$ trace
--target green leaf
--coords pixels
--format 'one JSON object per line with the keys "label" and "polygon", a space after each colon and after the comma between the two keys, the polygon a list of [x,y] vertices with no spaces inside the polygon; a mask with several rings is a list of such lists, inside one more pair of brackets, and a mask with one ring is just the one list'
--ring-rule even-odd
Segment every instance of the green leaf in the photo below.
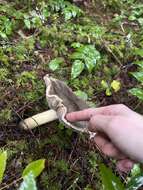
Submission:
{"label": "green leaf", "polygon": [[45,167],[45,159],[41,159],[34,161],[27,166],[24,170],[22,176],[23,177],[27,175],[28,175],[31,171],[34,177],[35,178],[40,175],[43,170]]}
{"label": "green leaf", "polygon": [[69,11],[71,10],[65,9],[64,12],[65,17],[65,21],[66,21],[72,18],[72,12]]}
{"label": "green leaf", "polygon": [[25,26],[29,29],[31,28],[31,23],[29,19],[24,19]]}
{"label": "green leaf", "polygon": [[143,82],[143,71],[138,71],[140,72],[135,72],[131,73],[139,82]]}
{"label": "green leaf", "polygon": [[137,97],[141,100],[143,100],[143,89],[137,88],[133,88],[128,91],[133,95]]}
{"label": "green leaf", "polygon": [[88,95],[84,92],[80,90],[79,90],[74,93],[82,99],[86,101],[88,99]]}
{"label": "green leaf", "polygon": [[132,178],[131,179],[127,185],[127,188],[125,189],[130,190],[136,190],[140,188],[143,184],[143,173],[141,173]]}
{"label": "green leaf", "polygon": [[70,54],[70,58],[74,60],[75,59],[80,59],[78,60],[82,59],[84,60],[84,58],[85,58],[83,53],[79,52],[74,52],[71,56]]}
{"label": "green leaf", "polygon": [[114,79],[111,83],[111,86],[115,92],[118,92],[119,91],[121,87],[121,83],[119,81],[115,80]]}
{"label": "green leaf", "polygon": [[70,4],[72,3],[66,2],[66,6],[63,10],[64,18],[65,16],[65,21],[67,21],[71,19],[72,18],[74,18],[81,15],[82,12],[81,9],[80,10],[77,6]]}
{"label": "green leaf", "polygon": [[7,38],[7,36],[4,32],[0,32],[0,36],[3,38]]}
{"label": "green leaf", "polygon": [[56,69],[59,69],[60,65],[64,62],[64,59],[60,57],[56,58],[51,61],[50,60],[49,67],[52,71],[58,70]]}
{"label": "green leaf", "polygon": [[134,64],[138,65],[142,70],[143,68],[143,61],[135,61]]}
{"label": "green leaf", "polygon": [[137,18],[133,15],[131,15],[127,18],[131,21],[137,20],[135,19]]}
{"label": "green leaf", "polygon": [[105,92],[106,96],[111,96],[112,94],[111,90],[109,89],[111,88],[107,88]]}
{"label": "green leaf", "polygon": [[1,153],[0,154],[0,184],[2,181],[3,177],[6,167],[7,156],[7,152],[5,151]]}
{"label": "green leaf", "polygon": [[101,83],[101,85],[103,89],[107,89],[109,87],[107,82],[104,80],[102,80]]}
{"label": "green leaf", "polygon": [[85,58],[85,64],[89,72],[90,74],[95,66],[96,62],[96,61],[95,59],[95,63],[92,58]]}
{"label": "green leaf", "polygon": [[35,179],[33,174],[31,173],[27,173],[29,174],[25,176],[23,181],[20,186],[19,190],[37,190]]}
{"label": "green leaf", "polygon": [[82,46],[82,44],[78,42],[75,42],[71,44],[71,47],[76,48],[78,48]]}
{"label": "green leaf", "polygon": [[141,26],[143,26],[143,18],[139,18],[138,21]]}
{"label": "green leaf", "polygon": [[73,79],[79,76],[84,69],[84,63],[83,62],[79,60],[75,60],[72,66],[71,76],[72,78]]}
{"label": "green leaf", "polygon": [[124,185],[123,185],[118,177],[114,175],[111,169],[106,167],[104,164],[99,164],[100,173],[103,186],[103,190],[125,190]]}
{"label": "green leaf", "polygon": [[131,177],[133,177],[141,173],[141,169],[140,164],[134,164],[134,165],[131,171]]}
{"label": "green leaf", "polygon": [[139,56],[143,57],[143,49],[135,49],[134,54]]}
{"label": "green leaf", "polygon": [[75,43],[74,44],[73,42],[72,47],[76,48],[76,52],[75,52],[69,57],[72,59],[77,60],[75,59],[82,60],[84,62],[89,72],[91,73],[91,72],[95,66],[97,62],[100,58],[100,54],[95,48],[93,45],[86,45]]}

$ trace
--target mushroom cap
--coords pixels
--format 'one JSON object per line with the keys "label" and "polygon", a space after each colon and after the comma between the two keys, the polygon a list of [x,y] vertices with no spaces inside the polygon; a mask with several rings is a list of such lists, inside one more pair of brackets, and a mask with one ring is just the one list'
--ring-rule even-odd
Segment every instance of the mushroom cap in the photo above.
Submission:
{"label": "mushroom cap", "polygon": [[65,119],[66,114],[75,111],[79,111],[84,109],[89,108],[89,107],[86,102],[81,99],[75,95],[71,89],[63,82],[57,79],[53,78],[48,75],[47,74],[44,78],[46,86],[46,97],[49,107],[55,111],[60,121],[61,122],[67,127],[75,129],[76,131],[83,132],[87,132],[88,130],[88,122],[84,121],[71,123]]}

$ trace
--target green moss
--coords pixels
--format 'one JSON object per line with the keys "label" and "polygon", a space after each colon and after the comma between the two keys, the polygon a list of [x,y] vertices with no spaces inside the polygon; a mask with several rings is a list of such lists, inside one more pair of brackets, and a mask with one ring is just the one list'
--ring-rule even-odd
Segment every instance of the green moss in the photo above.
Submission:
{"label": "green moss", "polygon": [[0,120],[1,124],[9,121],[12,119],[12,110],[8,109],[10,108],[5,108],[1,110],[0,111]]}
{"label": "green moss", "polygon": [[8,76],[9,72],[7,68],[0,68],[0,81],[6,81],[6,80]]}

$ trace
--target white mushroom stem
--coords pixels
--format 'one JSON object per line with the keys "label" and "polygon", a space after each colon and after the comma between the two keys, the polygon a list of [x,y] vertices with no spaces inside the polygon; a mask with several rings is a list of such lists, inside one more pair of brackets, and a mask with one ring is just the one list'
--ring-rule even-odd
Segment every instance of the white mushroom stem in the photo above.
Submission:
{"label": "white mushroom stem", "polygon": [[19,123],[19,125],[21,128],[26,130],[35,128],[36,127],[37,127],[50,122],[58,119],[57,115],[55,111],[51,109],[51,110],[46,111],[35,115],[24,120]]}

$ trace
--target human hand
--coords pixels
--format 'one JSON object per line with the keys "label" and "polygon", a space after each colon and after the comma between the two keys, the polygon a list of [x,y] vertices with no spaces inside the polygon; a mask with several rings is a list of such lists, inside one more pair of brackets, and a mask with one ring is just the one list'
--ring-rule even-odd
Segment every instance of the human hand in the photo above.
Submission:
{"label": "human hand", "polygon": [[[133,111],[126,106],[121,104],[117,104],[99,108],[94,108],[86,109],[82,111],[75,112],[67,114],[66,119],[70,121],[71,122],[78,121],[82,121],[84,120],[89,121],[89,131],[94,132],[98,132],[94,139],[95,145],[96,143],[101,150],[101,151],[108,156],[115,158],[118,160],[117,166],[120,170],[125,171],[127,171],[131,169],[133,165],[133,160],[141,162],[143,161],[143,117],[139,114]],[[127,159],[130,158],[131,160]]]}

